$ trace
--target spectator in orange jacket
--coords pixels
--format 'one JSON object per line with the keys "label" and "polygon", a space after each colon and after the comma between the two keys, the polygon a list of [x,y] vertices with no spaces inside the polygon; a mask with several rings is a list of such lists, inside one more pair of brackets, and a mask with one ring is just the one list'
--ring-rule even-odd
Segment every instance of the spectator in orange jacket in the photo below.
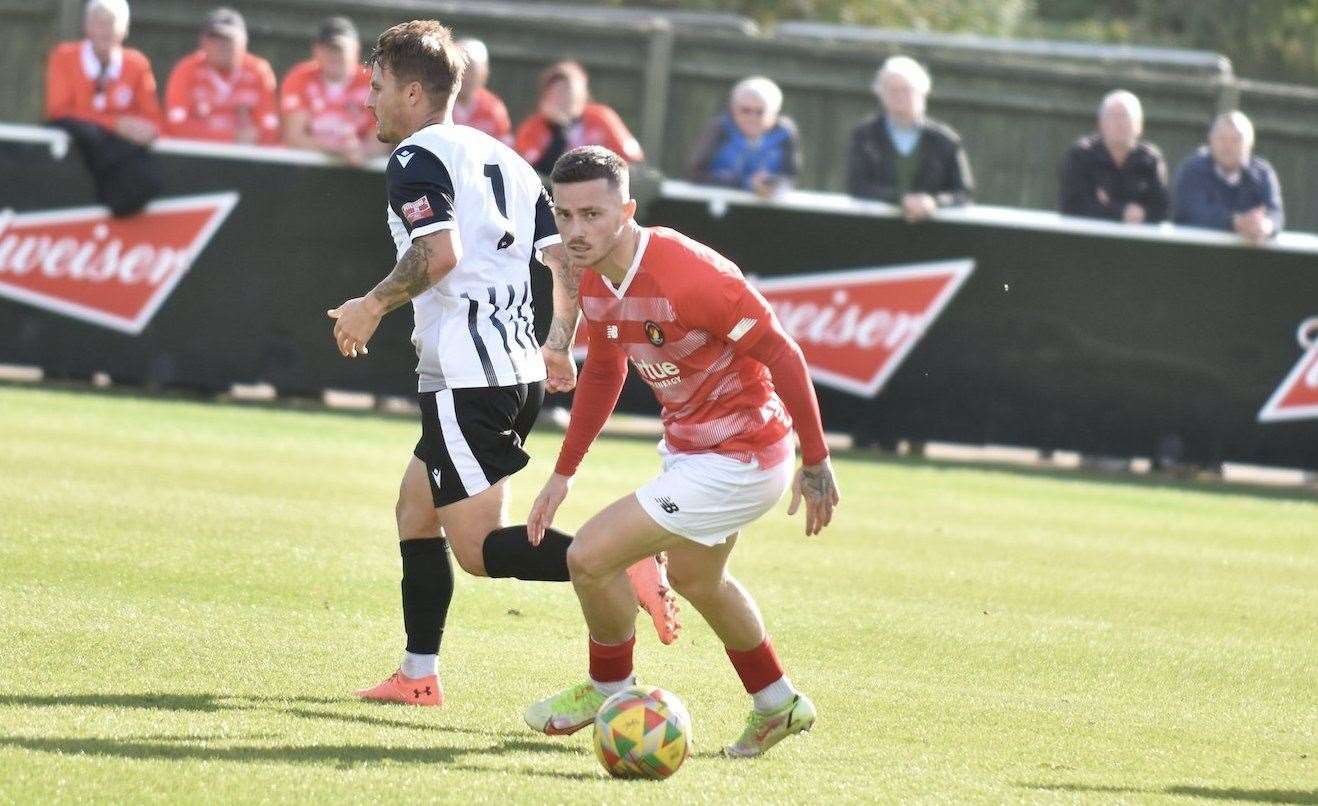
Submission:
{"label": "spectator in orange jacket", "polygon": [[246,144],[276,144],[279,140],[279,119],[276,101],[276,77],[268,62],[247,52],[248,38],[244,20],[238,12],[228,8],[217,8],[206,15],[201,32],[198,51],[180,60],[171,74],[166,91],[166,132],[175,137]]}
{"label": "spectator in orange jacket", "polygon": [[361,45],[357,29],[346,17],[336,16],[323,21],[312,47],[313,58],[293,67],[284,78],[281,89],[284,142],[290,147],[320,151],[354,165],[360,165],[366,158],[384,153],[384,147],[376,138],[376,123],[365,102],[370,90],[371,70],[360,62]]}
{"label": "spectator in orange jacket", "polygon": [[467,56],[467,65],[453,109],[453,123],[478,129],[508,144],[512,144],[510,117],[503,101],[486,87],[489,76],[489,58],[487,46],[478,39],[466,38],[457,43]]}
{"label": "spectator in orange jacket", "polygon": [[157,85],[148,59],[139,50],[123,47],[129,24],[129,8],[126,0],[89,0],[84,17],[85,39],[59,44],[50,53],[47,69],[45,116],[49,121],[71,118],[92,123],[139,145],[153,141],[160,134],[161,112],[156,93]]}
{"label": "spectator in orange jacket", "polygon": [[640,145],[614,110],[605,105],[590,101],[587,74],[577,62],[565,61],[551,66],[540,77],[538,110],[524,121],[518,129],[514,148],[540,173],[549,174],[556,159],[571,148],[588,145],[598,145],[608,148],[630,162],[640,162],[645,158]]}

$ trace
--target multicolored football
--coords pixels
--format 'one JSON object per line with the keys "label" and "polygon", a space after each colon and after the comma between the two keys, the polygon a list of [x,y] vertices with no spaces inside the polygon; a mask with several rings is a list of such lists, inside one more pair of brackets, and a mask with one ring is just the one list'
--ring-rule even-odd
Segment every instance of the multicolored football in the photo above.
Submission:
{"label": "multicolored football", "polygon": [[636,685],[615,694],[603,703],[595,720],[594,743],[597,757],[605,769],[614,777],[664,779],[675,773],[691,752],[691,721],[685,705],[675,694],[656,687]]}

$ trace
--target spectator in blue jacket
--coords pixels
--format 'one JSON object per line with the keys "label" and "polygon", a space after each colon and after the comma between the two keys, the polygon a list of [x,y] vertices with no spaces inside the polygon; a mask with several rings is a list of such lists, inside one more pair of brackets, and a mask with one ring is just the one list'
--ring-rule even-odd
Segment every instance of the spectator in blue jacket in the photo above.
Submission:
{"label": "spectator in blue jacket", "polygon": [[696,182],[751,190],[761,197],[769,198],[788,188],[799,172],[800,142],[796,127],[791,119],[780,114],[783,96],[780,88],[768,78],[757,76],[740,81],[731,92],[729,110],[714,119],[695,146],[690,162],[689,175]]}
{"label": "spectator in blue jacket", "polygon": [[1249,241],[1259,243],[1275,236],[1283,228],[1284,216],[1280,186],[1276,172],[1266,160],[1253,155],[1254,129],[1249,119],[1238,110],[1218,115],[1210,129],[1208,144],[1183,161],[1176,172],[1173,219],[1175,223],[1236,232]]}

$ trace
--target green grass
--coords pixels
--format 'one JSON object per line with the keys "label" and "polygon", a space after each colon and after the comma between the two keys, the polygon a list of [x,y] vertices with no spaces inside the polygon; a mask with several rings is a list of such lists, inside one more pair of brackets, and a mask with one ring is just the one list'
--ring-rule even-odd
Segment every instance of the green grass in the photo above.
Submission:
{"label": "green grass", "polygon": [[[411,421],[9,387],[0,392],[0,801],[632,802],[1017,802],[1230,800],[1318,802],[1318,502],[1301,496],[1251,495],[1224,487],[1174,486],[905,462],[837,461],[845,501],[825,536],[807,540],[782,506],[749,531],[734,555],[734,570],[757,596],[794,681],[815,698],[821,716],[815,731],[751,762],[721,759],[715,751],[739,731],[748,702],[711,632],[692,617],[678,645],[665,649],[642,628],[637,659],[642,680],[679,692],[694,716],[697,752],[673,779],[659,784],[605,779],[591,752],[588,732],[557,741],[528,732],[519,717],[526,702],[581,679],[585,629],[568,586],[460,578],[441,658],[450,704],[441,710],[369,706],[345,694],[392,671],[402,646],[391,503],[415,434]],[[652,444],[605,440],[592,452],[559,521],[567,529],[651,475],[656,465]],[[557,451],[558,435],[537,432],[530,442],[536,460],[515,484],[514,517],[522,516]]]}

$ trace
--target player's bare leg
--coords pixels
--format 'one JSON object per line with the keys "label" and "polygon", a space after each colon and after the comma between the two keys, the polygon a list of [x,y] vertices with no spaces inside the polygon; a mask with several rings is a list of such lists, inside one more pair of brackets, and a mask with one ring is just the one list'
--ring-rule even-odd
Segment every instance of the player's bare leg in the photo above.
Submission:
{"label": "player's bare leg", "polygon": [[727,572],[727,560],[738,538],[735,534],[722,543],[709,547],[688,540],[669,549],[669,575],[674,588],[697,609],[724,643],[727,654],[754,703],[743,732],[737,741],[724,750],[730,757],[759,756],[787,736],[811,729],[815,720],[815,709],[810,700],[796,691],[785,674],[766,631],[758,606],[745,588]]}
{"label": "player's bare leg", "polygon": [[529,727],[550,735],[568,735],[590,724],[606,697],[633,684],[632,655],[635,638],[636,597],[628,578],[627,567],[672,546],[683,539],[661,528],[641,507],[634,495],[629,495],[606,508],[581,527],[568,552],[568,564],[589,632],[590,679],[530,706],[524,716]]}

